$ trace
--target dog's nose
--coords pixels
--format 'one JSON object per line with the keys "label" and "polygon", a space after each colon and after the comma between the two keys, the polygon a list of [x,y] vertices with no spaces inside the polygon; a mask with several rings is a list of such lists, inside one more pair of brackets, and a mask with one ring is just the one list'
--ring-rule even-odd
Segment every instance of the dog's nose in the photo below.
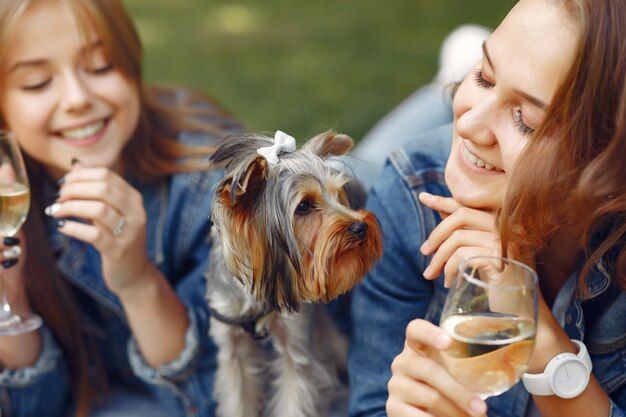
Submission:
{"label": "dog's nose", "polygon": [[367,236],[368,227],[367,223],[360,221],[359,222],[355,222],[350,225],[348,229],[351,234],[352,234],[359,239],[363,239]]}

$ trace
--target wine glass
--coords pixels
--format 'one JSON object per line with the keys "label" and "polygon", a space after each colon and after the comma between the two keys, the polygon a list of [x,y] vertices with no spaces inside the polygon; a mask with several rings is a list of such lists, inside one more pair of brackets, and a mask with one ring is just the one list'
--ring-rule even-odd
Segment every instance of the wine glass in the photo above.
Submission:
{"label": "wine glass", "polygon": [[[30,190],[26,171],[21,153],[14,135],[8,132],[0,131],[0,237],[7,237],[14,236],[25,221],[30,205]],[[7,297],[4,281],[4,269],[0,269],[0,336],[15,335],[34,330],[42,324],[42,319],[34,314],[27,317],[22,317],[12,312]]]}
{"label": "wine glass", "polygon": [[527,369],[534,347],[537,317],[537,275],[531,268],[517,261],[497,256],[477,256],[460,263],[455,282],[446,299],[439,325],[448,332],[453,340],[452,348],[440,353],[440,361],[457,380],[482,398],[498,395],[516,384]]}

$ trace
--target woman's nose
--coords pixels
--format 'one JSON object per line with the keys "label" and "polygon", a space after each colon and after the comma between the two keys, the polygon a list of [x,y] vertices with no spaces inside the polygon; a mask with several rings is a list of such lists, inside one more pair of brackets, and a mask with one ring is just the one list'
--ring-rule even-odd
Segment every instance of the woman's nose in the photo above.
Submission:
{"label": "woman's nose", "polygon": [[497,142],[494,126],[497,110],[496,99],[493,95],[489,96],[482,95],[475,99],[474,103],[467,107],[463,113],[457,116],[456,129],[460,136],[483,146],[491,146]]}
{"label": "woman's nose", "polygon": [[74,73],[69,73],[64,77],[63,82],[62,101],[64,109],[69,112],[79,112],[91,107],[91,93],[88,87],[78,74]]}

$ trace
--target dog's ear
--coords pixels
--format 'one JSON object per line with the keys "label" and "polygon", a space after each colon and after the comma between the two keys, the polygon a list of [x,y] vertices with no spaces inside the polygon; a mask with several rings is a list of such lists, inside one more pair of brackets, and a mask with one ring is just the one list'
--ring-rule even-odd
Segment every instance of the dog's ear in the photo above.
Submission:
{"label": "dog's ear", "polygon": [[247,166],[224,178],[220,184],[217,191],[221,197],[224,204],[231,207],[249,208],[255,205],[262,190],[266,182],[268,166],[265,158],[259,155],[252,158]]}
{"label": "dog's ear", "polygon": [[331,130],[316,136],[303,145],[303,149],[307,150],[322,157],[327,157],[333,155],[342,155],[348,152],[353,147],[353,140],[348,136],[343,134],[339,134]]}

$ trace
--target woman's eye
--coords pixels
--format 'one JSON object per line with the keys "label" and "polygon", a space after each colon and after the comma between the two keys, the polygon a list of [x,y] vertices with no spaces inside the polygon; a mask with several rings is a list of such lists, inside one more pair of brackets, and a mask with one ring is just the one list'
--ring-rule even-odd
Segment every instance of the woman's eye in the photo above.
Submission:
{"label": "woman's eye", "polygon": [[474,74],[473,78],[477,85],[481,87],[486,89],[490,89],[494,87],[495,85],[484,79],[482,69],[476,69],[473,74]]}
{"label": "woman's eye", "polygon": [[308,200],[304,200],[299,203],[299,204],[296,209],[296,213],[299,214],[306,214],[312,210],[313,206],[312,202]]}
{"label": "woman's eye", "polygon": [[524,121],[523,119],[521,110],[515,110],[514,113],[513,117],[514,121],[514,125],[519,131],[523,136],[525,136],[533,134],[535,130],[527,125]]}
{"label": "woman's eye", "polygon": [[113,69],[113,64],[105,64],[107,65],[94,66],[90,68],[89,69],[90,72],[94,74],[103,74],[108,72]]}
{"label": "woman's eye", "polygon": [[21,86],[21,89],[25,91],[35,91],[44,89],[46,86],[50,84],[51,80],[52,79],[47,79],[45,80],[40,82],[24,85]]}

